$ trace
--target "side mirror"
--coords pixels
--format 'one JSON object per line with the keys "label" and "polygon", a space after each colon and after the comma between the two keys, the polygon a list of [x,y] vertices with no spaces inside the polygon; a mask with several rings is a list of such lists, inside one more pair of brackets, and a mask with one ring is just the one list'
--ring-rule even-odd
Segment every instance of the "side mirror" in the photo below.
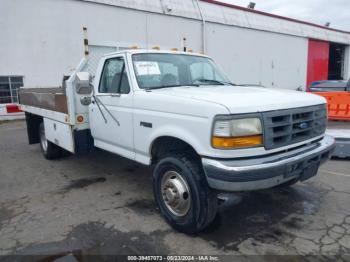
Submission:
{"label": "side mirror", "polygon": [[90,73],[88,72],[78,72],[76,75],[77,81],[76,86],[76,90],[77,94],[82,95],[88,95],[92,93],[93,89],[92,81],[92,77]]}

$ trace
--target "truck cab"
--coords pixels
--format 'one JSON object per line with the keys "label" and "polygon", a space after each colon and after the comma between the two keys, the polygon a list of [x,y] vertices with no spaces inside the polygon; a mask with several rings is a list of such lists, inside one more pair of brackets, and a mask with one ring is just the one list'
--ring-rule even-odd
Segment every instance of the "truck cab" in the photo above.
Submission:
{"label": "truck cab", "polygon": [[[316,95],[280,89],[270,89],[259,86],[234,85],[209,56],[184,52],[145,50],[127,50],[106,55],[101,58],[95,73],[88,73],[88,59],[83,60],[73,75],[67,80],[65,89],[47,96],[49,108],[37,103],[39,90],[24,89],[20,95],[22,109],[26,112],[29,142],[40,143],[44,156],[49,159],[59,157],[63,148],[73,153],[85,153],[96,147],[122,156],[151,167],[155,200],[167,222],[181,232],[192,233],[202,230],[212,222],[217,211],[218,202],[217,195],[221,192],[238,192],[264,189],[279,186],[288,186],[315,176],[320,165],[329,158],[334,147],[334,139],[325,134],[327,119],[326,99]],[[57,96],[61,92],[66,99],[66,111],[58,113]]]}

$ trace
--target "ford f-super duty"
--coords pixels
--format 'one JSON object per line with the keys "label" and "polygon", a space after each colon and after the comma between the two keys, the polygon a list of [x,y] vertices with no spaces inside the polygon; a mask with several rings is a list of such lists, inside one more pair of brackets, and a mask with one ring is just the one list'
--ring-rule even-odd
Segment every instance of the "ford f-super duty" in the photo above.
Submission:
{"label": "ford f-super duty", "polygon": [[218,193],[257,190],[281,186],[288,186],[315,176],[321,163],[326,162],[334,148],[334,138],[325,135],[327,119],[326,100],[319,96],[302,92],[233,84],[210,58],[204,55],[182,52],[138,50],[128,50],[102,56],[97,68],[93,70],[89,58],[83,58],[73,74],[58,88],[23,88],[20,94],[20,105],[26,116],[29,144],[39,143],[46,159],[55,159],[62,155],[63,150],[78,154],[88,153],[95,147],[114,153],[152,167],[154,196],[161,212],[169,224],[182,232],[193,233],[201,230],[211,223],[217,213]]}

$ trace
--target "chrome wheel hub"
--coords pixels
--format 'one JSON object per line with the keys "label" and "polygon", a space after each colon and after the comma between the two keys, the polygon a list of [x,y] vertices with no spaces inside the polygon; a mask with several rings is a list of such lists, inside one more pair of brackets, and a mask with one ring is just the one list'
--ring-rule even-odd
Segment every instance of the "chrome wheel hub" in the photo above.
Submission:
{"label": "chrome wheel hub", "polygon": [[175,215],[182,216],[186,215],[190,208],[191,203],[190,194],[189,188],[187,183],[182,176],[178,173],[174,171],[167,171],[164,175],[161,182],[161,188],[163,200],[169,211]]}

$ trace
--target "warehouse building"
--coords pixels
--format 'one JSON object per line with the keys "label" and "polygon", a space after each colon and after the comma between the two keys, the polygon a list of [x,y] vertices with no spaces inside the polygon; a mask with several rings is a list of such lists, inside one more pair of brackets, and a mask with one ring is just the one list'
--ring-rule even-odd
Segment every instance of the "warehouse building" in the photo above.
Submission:
{"label": "warehouse building", "polygon": [[[103,54],[134,46],[141,48],[150,48],[158,46],[162,49],[183,48],[208,54],[221,66],[234,83],[255,84],[273,88],[305,89],[311,81],[333,79],[348,79],[350,75],[350,61],[349,57],[350,33],[344,31],[266,13],[249,8],[245,8],[210,0],[33,0],[29,1],[15,0],[2,0],[0,4],[0,26],[1,30],[0,45],[0,104],[17,103],[17,89],[22,86],[61,86],[63,76],[71,73],[84,55],[83,40],[83,27],[87,28],[91,55],[95,60]],[[6,113],[4,108],[0,108],[0,116]]]}

